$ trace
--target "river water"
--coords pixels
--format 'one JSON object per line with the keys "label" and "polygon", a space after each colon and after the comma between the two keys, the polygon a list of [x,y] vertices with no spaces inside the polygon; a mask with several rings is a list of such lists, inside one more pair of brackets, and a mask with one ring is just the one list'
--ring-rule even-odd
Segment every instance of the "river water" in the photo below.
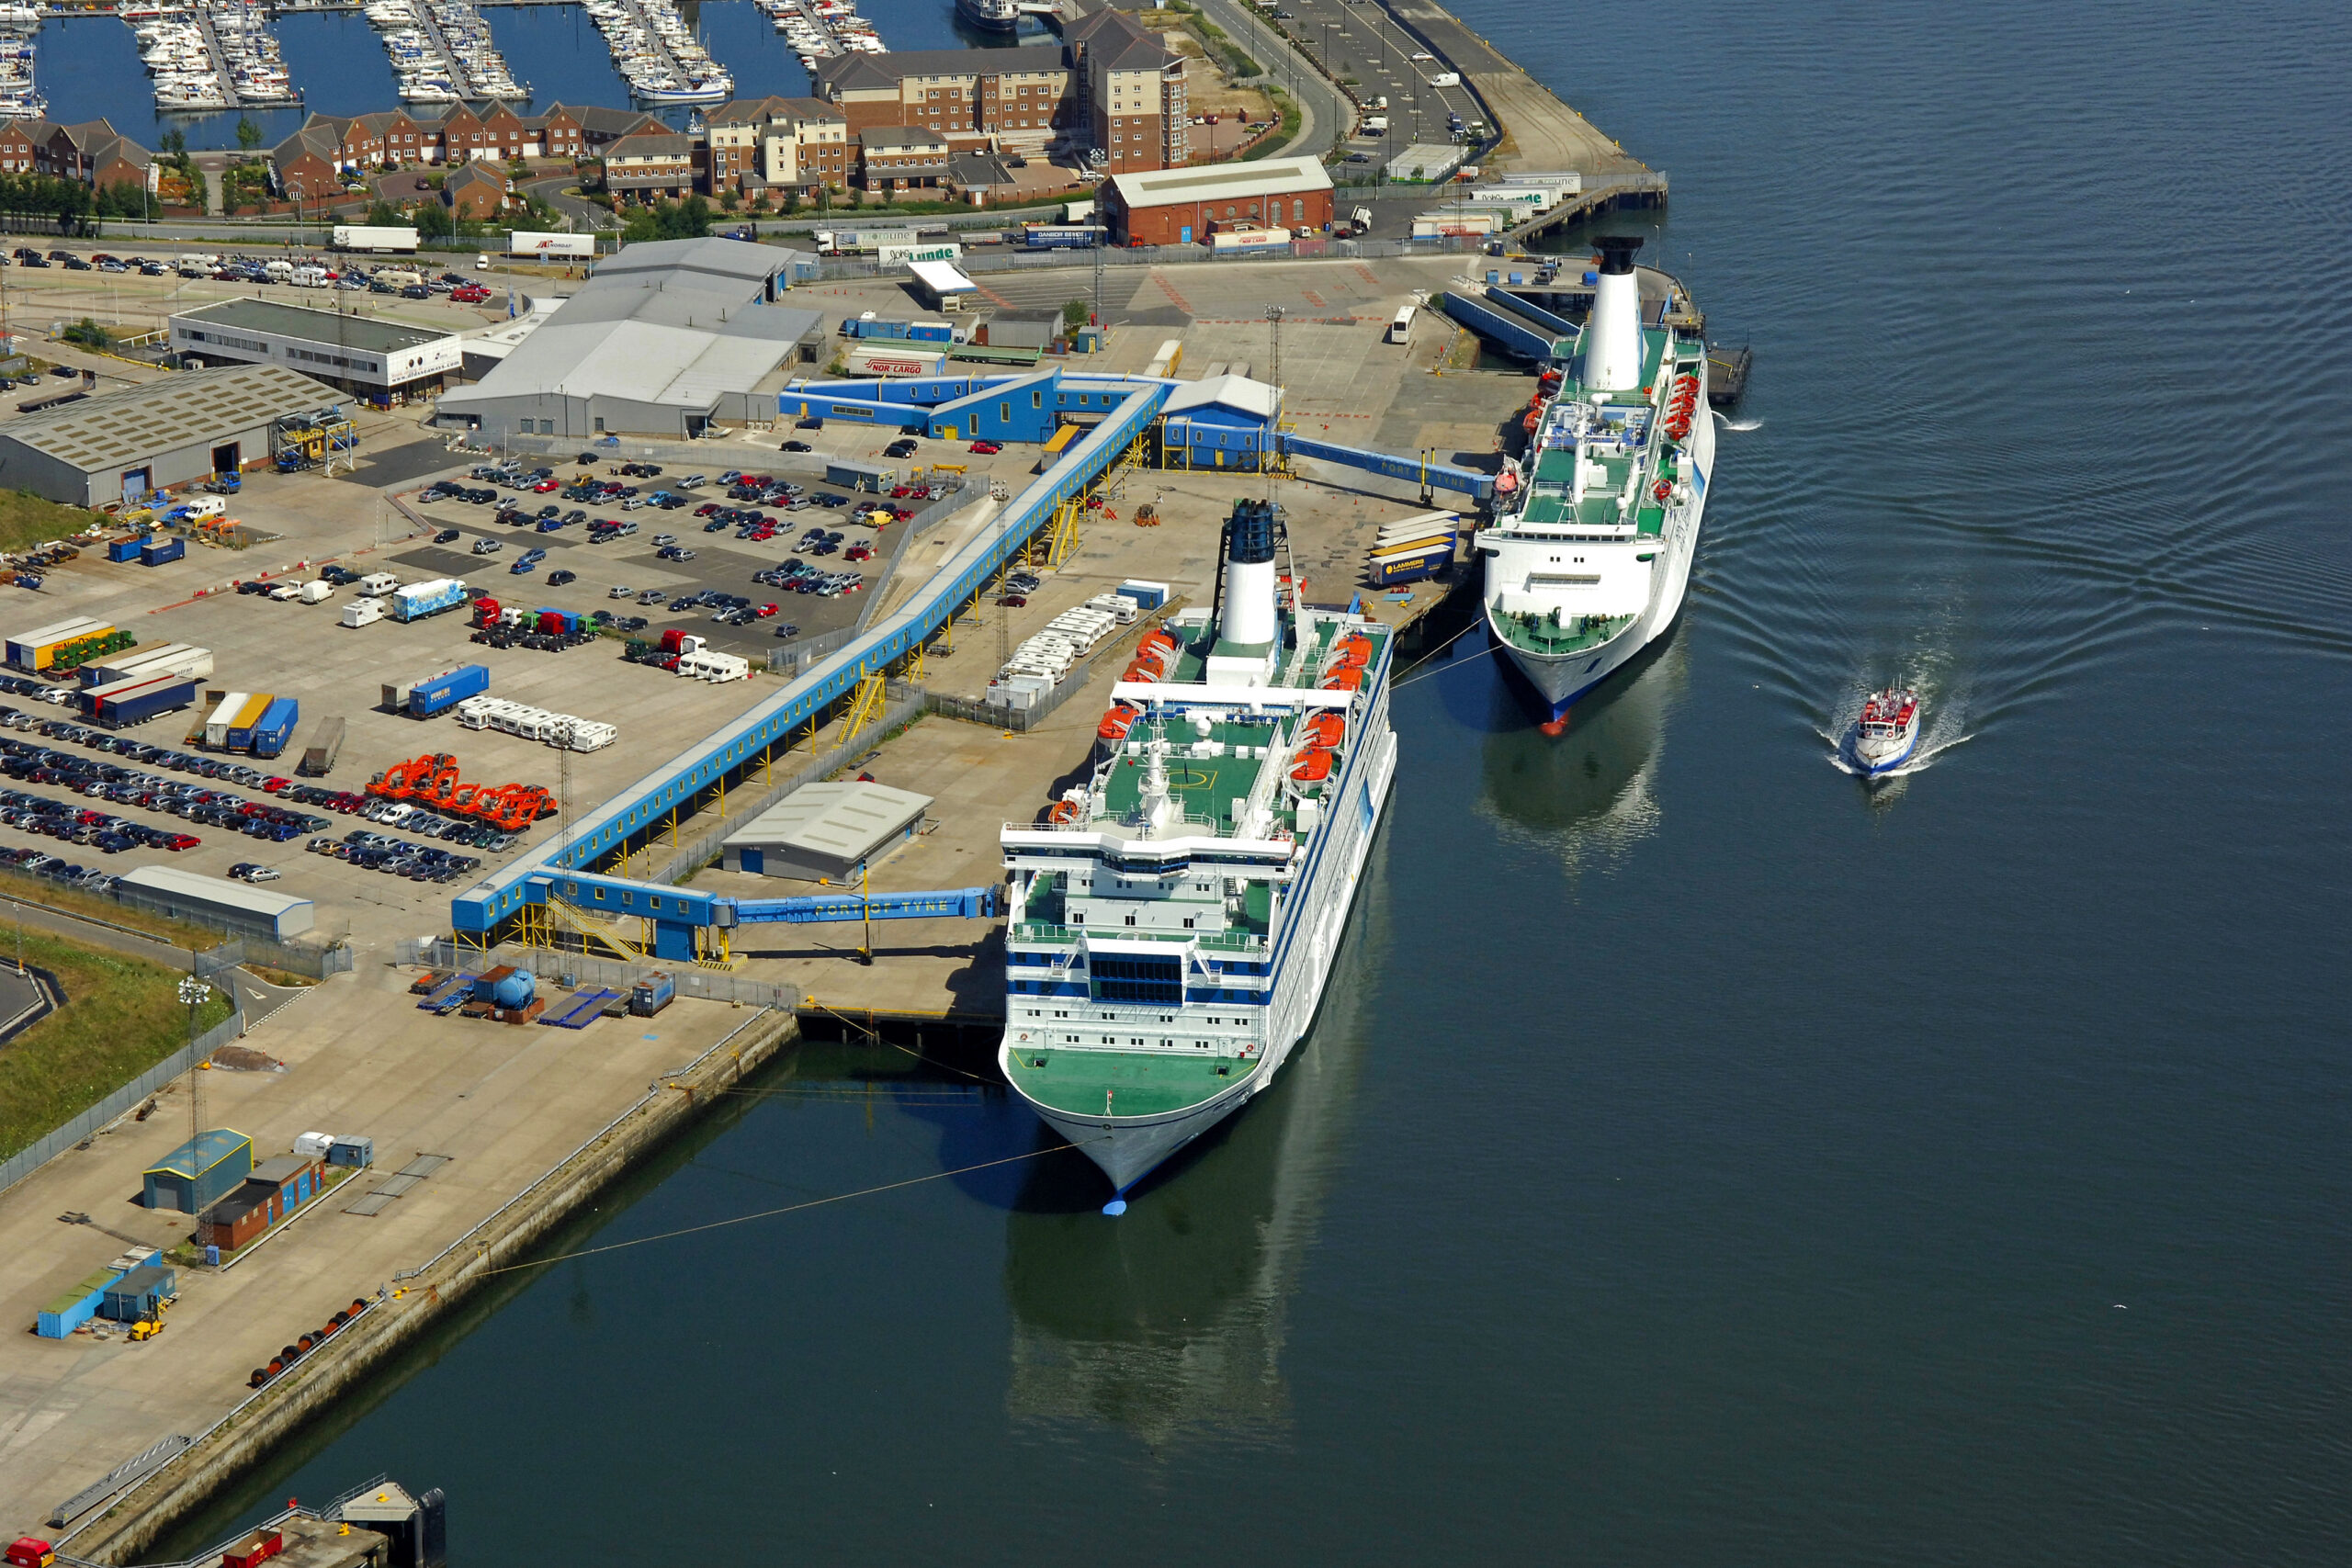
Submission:
{"label": "river water", "polygon": [[[2352,1558],[2352,1178],[2345,1054],[2352,573],[2347,571],[2346,27],[2324,8],[1661,3],[1636,10],[1463,0],[1470,22],[1675,180],[1671,216],[1645,230],[1758,369],[1721,458],[1688,611],[1664,651],[1549,740],[1471,647],[1395,697],[1404,761],[1350,943],[1313,1041],[1272,1094],[1114,1223],[1083,1160],[1067,1152],[524,1275],[184,1538],[212,1537],[268,1499],[328,1494],[379,1471],[450,1489],[453,1540],[468,1565],[620,1560],[897,1562],[2340,1563]],[[975,1085],[907,1078],[907,1058],[814,1049],[554,1245],[598,1246],[1038,1150],[1026,1118]],[[1943,750],[1875,795],[1833,768],[1826,739],[1867,684],[1899,674],[1920,683]]]}

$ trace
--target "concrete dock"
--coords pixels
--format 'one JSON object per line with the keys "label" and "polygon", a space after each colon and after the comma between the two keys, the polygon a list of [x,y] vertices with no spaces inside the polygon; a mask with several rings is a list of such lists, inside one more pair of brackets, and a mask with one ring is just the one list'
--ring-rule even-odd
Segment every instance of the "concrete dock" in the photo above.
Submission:
{"label": "concrete dock", "polygon": [[[876,925],[872,964],[858,961],[859,926],[762,927],[709,981],[779,999],[775,1009],[683,998],[657,1020],[599,1020],[583,1032],[438,1018],[415,1009],[402,954],[448,926],[448,886],[395,879],[313,853],[209,833],[173,863],[216,874],[256,853],[318,906],[321,932],[350,942],[357,969],[306,991],[255,1028],[249,1043],[285,1072],[204,1074],[205,1122],[246,1132],[265,1156],[317,1129],[373,1136],[379,1170],[345,1184],[356,1195],[422,1154],[450,1160],[373,1215],[348,1213],[341,1191],[224,1273],[188,1268],[167,1333],[150,1343],[13,1335],[0,1352],[0,1529],[35,1529],[57,1505],[165,1435],[202,1439],[129,1497],[85,1521],[69,1550],[120,1560],[301,1420],[332,1404],[468,1289],[708,1101],[695,1097],[787,1044],[799,1027],[931,1018],[980,1041],[1001,1009],[1001,922],[939,919]],[[333,784],[351,789],[394,760],[434,750],[457,752],[466,777],[560,784],[559,754],[534,741],[379,711],[379,685],[469,660],[491,666],[493,692],[619,725],[621,744],[569,760],[574,810],[605,800],[773,690],[775,676],[715,686],[620,662],[610,642],[550,654],[469,644],[458,617],[343,629],[334,611],[226,592],[236,578],[311,574],[325,558],[420,576],[445,554],[391,499],[468,464],[394,414],[370,418],[358,477],[254,476],[234,512],[271,542],[152,568],[111,566],[89,550],[15,610],[28,624],[79,613],[216,650],[216,685],[276,690],[350,725]],[[1435,316],[1403,347],[1382,341],[1396,307],[1453,282],[1469,258],[1120,269],[1102,305],[1114,332],[1108,351],[1070,369],[1137,372],[1173,337],[1192,375],[1220,360],[1271,377],[1278,352],[1265,308],[1283,308],[1278,353],[1290,422],[1301,434],[1490,468],[1530,384],[1523,376],[1464,371],[1460,335]],[[983,601],[935,642],[915,683],[946,697],[978,695],[1003,654],[1059,611],[1134,576],[1165,581],[1187,602],[1209,593],[1217,528],[1237,498],[1274,492],[1309,600],[1342,604],[1358,592],[1364,551],[1380,525],[1420,508],[1412,485],[1303,462],[1289,476],[1131,469],[1025,606]],[[1116,660],[1102,659],[1088,687],[1023,734],[934,715],[842,750],[839,718],[776,761],[778,774],[823,759],[933,797],[935,829],[876,868],[875,891],[986,886],[998,879],[1001,825],[1031,818],[1086,759]],[[187,1135],[182,1087],[0,1196],[0,1301],[17,1320],[120,1249],[119,1240],[55,1218],[77,1211],[159,1247],[187,1235],[187,1219],[129,1203],[142,1169]],[[665,528],[704,550],[687,513],[643,513],[638,538],[602,547],[552,534],[545,570],[513,579],[498,559],[452,554],[460,573],[532,605],[603,608],[611,585],[745,578],[766,560],[727,536],[686,565],[654,560],[650,538]],[[1048,305],[1091,295],[1090,267],[990,276],[992,304]],[[336,1310],[383,1301],[254,1398],[249,1372]],[[695,444],[695,468],[776,471],[778,432],[766,429]],[[970,520],[911,540],[871,593],[885,604],[933,570]],[[831,316],[909,308],[897,284],[883,279],[795,291]],[[1033,448],[983,457],[925,442],[925,460],[954,460],[1017,495],[1037,458]],[[1421,583],[1399,600],[1366,593],[1372,614],[1411,624],[1442,602],[1443,585]],[[877,433],[838,424],[811,434],[814,457],[876,455]],[[693,874],[695,887],[801,890],[710,868]],[[678,826],[684,842],[729,823],[713,801]],[[436,512],[467,535],[493,534],[484,508]],[[139,738],[176,746],[187,724],[180,715]],[[546,571],[562,566],[579,581],[549,590]],[[562,830],[551,818],[526,840],[534,845]],[[1163,522],[1134,525],[1145,501]]]}

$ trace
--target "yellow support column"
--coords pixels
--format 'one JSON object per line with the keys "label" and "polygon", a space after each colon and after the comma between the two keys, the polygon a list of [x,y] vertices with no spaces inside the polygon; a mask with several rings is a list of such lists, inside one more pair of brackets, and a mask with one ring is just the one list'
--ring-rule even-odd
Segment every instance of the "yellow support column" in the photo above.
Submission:
{"label": "yellow support column", "polygon": [[861,679],[853,694],[841,745],[846,747],[860,735],[868,724],[879,717],[887,703],[887,677],[881,672],[862,670]]}

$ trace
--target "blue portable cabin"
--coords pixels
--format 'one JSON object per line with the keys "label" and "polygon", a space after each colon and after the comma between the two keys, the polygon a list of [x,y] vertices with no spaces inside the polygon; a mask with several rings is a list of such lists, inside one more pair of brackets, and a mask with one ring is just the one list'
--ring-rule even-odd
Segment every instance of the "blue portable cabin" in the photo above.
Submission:
{"label": "blue portable cabin", "polygon": [[150,1260],[122,1276],[101,1292],[98,1314],[114,1322],[132,1323],[154,1317],[164,1302],[176,1295],[176,1270]]}
{"label": "blue portable cabin", "polygon": [[1282,407],[1282,389],[1246,377],[1225,375],[1179,386],[1169,396],[1163,412],[1160,435],[1163,457],[1176,467],[1256,470],[1272,446]]}
{"label": "blue portable cabin", "polygon": [[143,1205],[151,1210],[175,1210],[196,1215],[242,1185],[253,1168],[251,1138],[229,1128],[206,1131],[166,1156],[157,1166],[144,1172]]}

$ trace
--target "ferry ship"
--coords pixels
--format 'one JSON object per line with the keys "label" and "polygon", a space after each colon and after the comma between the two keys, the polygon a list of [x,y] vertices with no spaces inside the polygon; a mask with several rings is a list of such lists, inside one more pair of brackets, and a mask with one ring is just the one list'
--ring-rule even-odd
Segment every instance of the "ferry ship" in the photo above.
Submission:
{"label": "ferry ship", "polygon": [[1714,429],[1707,409],[1708,353],[1702,335],[1658,312],[1658,324],[1644,325],[1633,258],[1641,239],[1608,235],[1594,242],[1601,253],[1595,298],[1572,361],[1545,373],[1544,386],[1557,388],[1530,412],[1530,441],[1521,464],[1498,485],[1498,520],[1477,536],[1487,631],[1534,691],[1549,733],[1560,733],[1569,707],[1670,627],[1681,605],[1700,530],[1714,452]]}
{"label": "ferry ship", "polygon": [[1147,634],[1097,732],[1104,752],[1089,781],[1054,804],[1044,823],[1008,825],[1000,839],[1014,897],[1007,935],[1008,1023],[999,1062],[1015,1094],[1102,1168],[1114,1190],[1105,1213],[1121,1213],[1134,1183],[1269,1087],[1315,1017],[1393,778],[1396,748],[1386,708],[1394,638],[1379,623],[1355,613],[1282,602],[1274,560],[1287,540],[1270,502],[1240,502],[1224,527],[1216,602]]}
{"label": "ferry ship", "polygon": [[1855,764],[1865,777],[1874,778],[1889,773],[1907,761],[1916,750],[1924,717],[1916,690],[1890,686],[1868,698],[1856,722],[1852,748]]}
{"label": "ferry ship", "polygon": [[982,29],[1012,32],[1017,28],[1020,13],[1016,0],[956,0],[956,12],[968,24]]}

